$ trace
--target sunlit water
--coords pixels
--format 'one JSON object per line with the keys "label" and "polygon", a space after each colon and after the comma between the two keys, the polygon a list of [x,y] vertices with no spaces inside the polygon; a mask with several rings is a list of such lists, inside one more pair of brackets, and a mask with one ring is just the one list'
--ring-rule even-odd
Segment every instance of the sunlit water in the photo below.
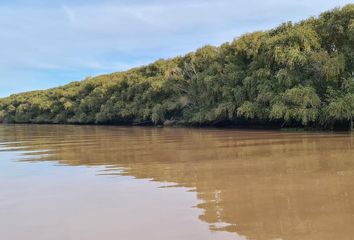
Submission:
{"label": "sunlit water", "polygon": [[217,240],[274,239],[309,239],[313,240],[354,239],[354,137],[347,133],[290,133],[267,131],[250,131],[206,129],[146,128],[138,127],[29,125],[0,125],[0,239],[9,240],[109,240],[113,239],[132,240],[144,239],[153,240],[166,239],[196,240],[213,239]]}

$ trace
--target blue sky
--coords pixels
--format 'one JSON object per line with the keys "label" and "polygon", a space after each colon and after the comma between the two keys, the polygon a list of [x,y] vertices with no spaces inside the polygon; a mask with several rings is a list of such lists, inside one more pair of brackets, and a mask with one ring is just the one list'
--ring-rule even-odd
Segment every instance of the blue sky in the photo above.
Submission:
{"label": "blue sky", "polygon": [[124,70],[151,62],[158,59],[171,57],[184,54],[206,44],[218,45],[248,32],[268,29],[286,21],[298,21],[311,16],[315,16],[324,11],[353,2],[344,0],[242,0],[173,0],[124,0],[120,1],[106,0],[65,0],[61,1],[47,0],[12,0],[6,1],[0,0],[0,97],[19,92],[37,89],[43,89],[64,84],[76,80],[80,80],[88,76]]}

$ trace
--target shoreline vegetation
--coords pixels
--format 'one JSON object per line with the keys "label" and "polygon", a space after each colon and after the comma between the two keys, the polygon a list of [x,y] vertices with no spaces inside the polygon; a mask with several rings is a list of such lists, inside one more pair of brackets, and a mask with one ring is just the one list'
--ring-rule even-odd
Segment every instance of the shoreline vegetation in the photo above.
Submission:
{"label": "shoreline vegetation", "polygon": [[262,31],[246,34],[235,40],[217,47],[206,46],[188,54],[171,59],[157,61],[149,65],[135,68],[127,71],[87,78],[79,82],[74,82],[52,89],[15,94],[0,100],[0,122],[5,123],[98,124],[115,124],[171,126],[177,125],[188,126],[222,126],[280,128],[319,129],[353,129],[354,103],[354,3],[322,13],[319,17],[313,17],[295,24],[288,22],[268,31]]}

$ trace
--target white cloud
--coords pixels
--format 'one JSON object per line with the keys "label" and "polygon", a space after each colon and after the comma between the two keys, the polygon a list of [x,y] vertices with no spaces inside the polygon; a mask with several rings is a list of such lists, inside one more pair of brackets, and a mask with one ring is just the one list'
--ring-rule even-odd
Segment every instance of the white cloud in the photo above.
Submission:
{"label": "white cloud", "polygon": [[69,21],[69,22],[74,23],[76,19],[76,17],[75,13],[73,9],[65,5],[63,7],[64,12],[66,15]]}

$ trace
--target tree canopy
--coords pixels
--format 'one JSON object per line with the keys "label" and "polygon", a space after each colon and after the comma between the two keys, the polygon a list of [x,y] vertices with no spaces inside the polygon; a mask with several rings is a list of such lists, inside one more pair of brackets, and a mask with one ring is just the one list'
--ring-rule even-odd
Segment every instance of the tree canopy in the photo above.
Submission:
{"label": "tree canopy", "polygon": [[64,86],[45,90],[16,94],[0,100],[0,122],[33,123],[123,124],[155,124],[172,123],[188,125],[243,124],[253,124],[285,126],[306,126],[324,128],[330,128],[339,123],[348,126],[354,115],[354,3],[325,12],[316,18],[311,18],[295,24],[288,22],[268,31],[250,33],[218,47],[206,46],[188,54],[171,59],[157,61],[149,65],[136,68],[127,71],[87,78],[80,82],[74,82]]}

